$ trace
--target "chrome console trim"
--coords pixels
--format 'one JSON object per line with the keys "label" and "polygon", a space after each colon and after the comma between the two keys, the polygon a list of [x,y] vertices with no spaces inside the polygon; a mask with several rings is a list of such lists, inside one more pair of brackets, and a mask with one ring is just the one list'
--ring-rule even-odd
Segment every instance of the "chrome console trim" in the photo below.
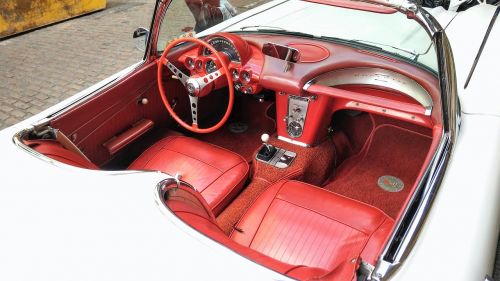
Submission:
{"label": "chrome console trim", "polygon": [[304,143],[299,141],[293,140],[289,138],[281,136],[278,136],[277,138],[282,141],[297,145],[303,147],[311,147],[311,145]]}
{"label": "chrome console trim", "polygon": [[280,169],[285,169],[289,167],[295,159],[297,155],[295,152],[281,148],[274,146],[277,150],[272,158],[266,161],[262,159],[260,159],[257,154],[254,158],[258,161]]}
{"label": "chrome console trim", "polygon": [[313,84],[317,84],[327,86],[350,85],[372,85],[392,89],[402,93],[412,98],[422,105],[425,109],[425,115],[430,116],[432,112],[433,102],[431,95],[418,83],[412,79],[406,76],[396,72],[380,68],[360,67],[348,68],[330,71],[320,75],[311,80],[304,85],[303,89],[306,90]]}

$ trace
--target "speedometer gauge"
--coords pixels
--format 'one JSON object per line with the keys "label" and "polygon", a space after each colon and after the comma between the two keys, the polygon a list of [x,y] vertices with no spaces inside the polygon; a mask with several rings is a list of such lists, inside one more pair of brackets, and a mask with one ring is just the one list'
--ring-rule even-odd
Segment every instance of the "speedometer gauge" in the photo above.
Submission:
{"label": "speedometer gauge", "polygon": [[[221,52],[225,54],[231,61],[236,62],[241,62],[241,58],[235,46],[228,40],[222,37],[215,37],[208,40],[208,43],[212,46],[219,52]],[[203,53],[204,56],[207,56],[212,54],[212,53],[208,48],[204,48]]]}

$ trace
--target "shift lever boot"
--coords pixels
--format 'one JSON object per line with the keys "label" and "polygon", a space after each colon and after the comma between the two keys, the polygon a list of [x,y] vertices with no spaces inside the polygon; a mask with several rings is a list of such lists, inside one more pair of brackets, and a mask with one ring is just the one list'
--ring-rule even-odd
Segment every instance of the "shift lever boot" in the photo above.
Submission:
{"label": "shift lever boot", "polygon": [[257,159],[267,162],[273,158],[277,151],[276,147],[268,143],[269,139],[269,135],[264,133],[261,137],[262,142],[263,140],[263,145],[257,154]]}

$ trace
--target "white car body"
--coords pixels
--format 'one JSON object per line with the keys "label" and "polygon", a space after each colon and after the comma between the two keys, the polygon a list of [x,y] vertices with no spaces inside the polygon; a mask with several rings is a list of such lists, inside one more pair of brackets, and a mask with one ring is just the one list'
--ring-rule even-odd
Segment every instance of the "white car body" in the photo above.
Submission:
{"label": "white car body", "polygon": [[[131,71],[138,65],[134,65],[103,82],[24,121],[0,132],[0,146],[2,183],[0,189],[0,280],[164,280],[171,276],[176,280],[290,280],[286,276],[276,273],[233,252],[194,230],[180,221],[156,200],[156,185],[168,176],[162,173],[134,171],[111,172],[85,170],[66,165],[41,156],[42,161],[14,143],[13,139],[16,133],[31,126],[50,115],[87,96],[102,86]],[[461,107],[461,126],[446,172],[430,211],[410,254],[399,268],[388,280],[449,280],[460,281],[483,280],[493,267],[500,220],[500,92],[497,81],[498,55],[500,48],[500,27],[497,22],[492,31],[468,87],[464,90],[464,85],[494,11],[494,6],[481,4],[459,13],[446,11],[441,8],[429,10],[446,30],[453,51],[457,83],[457,89]]]}

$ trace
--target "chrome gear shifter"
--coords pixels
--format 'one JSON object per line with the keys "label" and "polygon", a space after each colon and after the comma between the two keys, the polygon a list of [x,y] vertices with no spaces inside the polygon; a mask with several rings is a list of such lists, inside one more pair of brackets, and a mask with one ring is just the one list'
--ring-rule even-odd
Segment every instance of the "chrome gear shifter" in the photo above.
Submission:
{"label": "chrome gear shifter", "polygon": [[268,134],[264,133],[261,137],[262,143],[263,141],[263,145],[262,147],[257,154],[257,159],[264,161],[268,161],[272,159],[275,154],[276,154],[277,150],[274,146],[268,143],[270,137]]}
{"label": "chrome gear shifter", "polygon": [[261,162],[268,164],[277,168],[284,169],[290,166],[297,155],[295,152],[285,150],[285,149],[273,146],[273,145],[268,143],[270,136],[267,134],[262,134],[261,139],[263,143],[262,147],[259,150],[256,156],[256,159]]}

